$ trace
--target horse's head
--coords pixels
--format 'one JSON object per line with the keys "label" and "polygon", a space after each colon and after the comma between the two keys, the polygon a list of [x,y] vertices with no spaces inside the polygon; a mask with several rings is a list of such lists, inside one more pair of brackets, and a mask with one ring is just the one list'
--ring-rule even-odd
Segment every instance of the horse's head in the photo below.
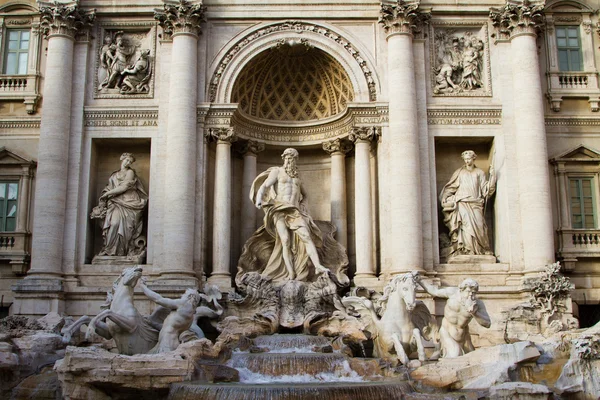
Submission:
{"label": "horse's head", "polygon": [[461,304],[466,307],[467,311],[471,313],[475,312],[477,308],[477,300],[476,295],[478,291],[479,287],[478,283],[474,280],[470,278],[467,278],[459,285],[460,299]]}
{"label": "horse's head", "polygon": [[120,283],[125,286],[135,287],[139,279],[142,275],[143,269],[139,266],[135,266],[137,267],[132,267],[124,269],[119,278]]}
{"label": "horse's head", "polygon": [[416,297],[417,275],[414,271],[400,275],[396,275],[385,288],[383,297],[387,299],[392,293],[397,292],[400,297],[405,301],[407,311],[412,311],[416,305]]}

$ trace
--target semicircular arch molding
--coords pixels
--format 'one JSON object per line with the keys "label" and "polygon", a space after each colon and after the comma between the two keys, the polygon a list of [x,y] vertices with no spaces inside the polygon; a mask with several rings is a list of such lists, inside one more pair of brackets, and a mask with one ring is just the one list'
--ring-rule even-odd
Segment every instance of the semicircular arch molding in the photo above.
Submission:
{"label": "semicircular arch molding", "polygon": [[284,21],[258,26],[241,34],[235,39],[218,54],[210,72],[211,79],[208,88],[207,98],[214,103],[229,103],[235,81],[244,68],[255,56],[285,40],[298,40],[303,39],[310,45],[323,51],[340,63],[348,75],[355,91],[354,96],[354,101],[359,102],[377,101],[377,95],[380,91],[380,85],[372,62],[365,51],[363,51],[355,44],[346,39],[338,29],[324,24],[302,21]]}

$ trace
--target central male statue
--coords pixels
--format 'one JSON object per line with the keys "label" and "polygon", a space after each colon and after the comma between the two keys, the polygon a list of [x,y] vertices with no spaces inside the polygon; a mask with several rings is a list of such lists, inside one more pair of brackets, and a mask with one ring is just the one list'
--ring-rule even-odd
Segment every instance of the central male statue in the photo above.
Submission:
{"label": "central male statue", "polygon": [[321,227],[310,217],[306,208],[304,194],[296,166],[298,151],[289,147],[281,154],[284,161],[283,167],[272,167],[258,176],[251,187],[250,198],[258,208],[262,208],[265,214],[263,226],[251,236],[245,245],[238,267],[238,278],[245,272],[256,271],[270,278],[275,282],[288,280],[313,281],[320,274],[332,271],[342,284],[348,280],[342,271],[348,262],[345,249],[333,239],[334,227],[328,223],[320,223]]}

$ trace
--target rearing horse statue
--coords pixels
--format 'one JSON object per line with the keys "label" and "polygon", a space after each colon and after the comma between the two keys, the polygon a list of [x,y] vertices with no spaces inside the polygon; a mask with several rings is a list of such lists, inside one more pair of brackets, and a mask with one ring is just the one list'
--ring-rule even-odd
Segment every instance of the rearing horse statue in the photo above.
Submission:
{"label": "rearing horse statue", "polygon": [[365,324],[364,330],[370,333],[374,343],[374,356],[379,358],[390,359],[394,364],[398,361],[405,365],[409,362],[409,355],[416,349],[418,353],[418,358],[422,363],[426,358],[423,343],[423,339],[435,325],[429,311],[423,302],[416,300],[416,292],[418,275],[416,271],[395,276],[384,289],[384,294],[374,305],[372,301],[363,297],[351,296],[343,298],[342,302],[347,309],[360,314],[360,318]]}
{"label": "rearing horse statue", "polygon": [[165,313],[161,306],[148,318],[143,317],[134,306],[133,296],[135,287],[142,274],[142,268],[138,266],[125,269],[115,281],[111,292],[108,293],[107,302],[101,307],[106,309],[93,318],[83,316],[63,333],[63,337],[68,341],[72,333],[79,329],[81,325],[88,324],[86,339],[89,340],[94,332],[106,339],[114,339],[120,354],[130,355],[147,353],[157,342],[162,319],[168,314],[168,309]]}

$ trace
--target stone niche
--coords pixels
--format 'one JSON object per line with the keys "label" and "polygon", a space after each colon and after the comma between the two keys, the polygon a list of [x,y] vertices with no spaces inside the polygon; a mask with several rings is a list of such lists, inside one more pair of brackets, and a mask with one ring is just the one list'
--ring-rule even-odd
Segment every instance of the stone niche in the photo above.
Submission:
{"label": "stone niche", "polygon": [[[125,152],[134,154],[136,161],[131,165],[144,187],[147,194],[150,190],[150,161],[151,139],[147,138],[139,139],[129,138],[125,139],[92,139],[89,179],[89,194],[87,206],[87,228],[85,258],[85,264],[90,264],[95,255],[99,253],[103,246],[102,223],[99,219],[90,219],[91,210],[98,205],[98,200],[103,190],[106,186],[112,173],[119,170],[121,165],[120,157]],[[148,238],[148,207],[146,206],[143,215],[143,227],[142,236]]]}
{"label": "stone niche", "polygon": [[[435,201],[437,205],[438,230],[438,234],[440,253],[440,264],[447,264],[449,255],[444,249],[449,242],[449,229],[445,224],[439,197],[444,187],[449,181],[455,171],[464,165],[464,161],[461,157],[462,152],[466,150],[473,150],[477,155],[475,162],[475,166],[483,171],[489,180],[489,168],[493,151],[493,139],[489,137],[472,137],[468,138],[446,137],[441,138],[437,137],[435,142],[436,178],[436,186]],[[495,193],[487,203],[485,207],[485,219],[487,226],[487,230],[490,247],[492,252],[495,252],[494,239],[494,213]],[[496,262],[491,260],[484,263]]]}

